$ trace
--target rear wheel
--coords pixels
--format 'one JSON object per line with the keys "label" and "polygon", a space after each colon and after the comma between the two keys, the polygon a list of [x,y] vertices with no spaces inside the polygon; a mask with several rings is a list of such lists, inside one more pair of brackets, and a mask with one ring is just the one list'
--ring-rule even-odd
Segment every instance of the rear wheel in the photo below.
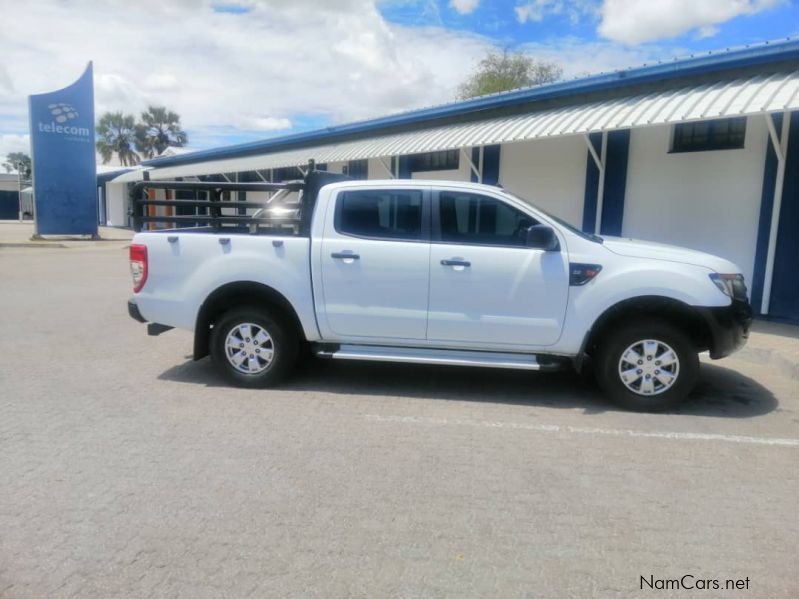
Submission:
{"label": "rear wheel", "polygon": [[253,308],[236,308],[225,313],[214,325],[210,342],[210,351],[214,364],[227,379],[239,386],[250,387],[265,387],[277,385],[288,373],[296,361],[298,343],[296,337],[288,327],[271,315]]}
{"label": "rear wheel", "polygon": [[596,375],[600,386],[612,401],[628,409],[639,411],[661,411],[678,405],[692,390],[698,377],[699,365],[697,349],[686,334],[680,329],[665,321],[653,320],[632,323],[624,325],[610,333],[601,343],[597,353]]}

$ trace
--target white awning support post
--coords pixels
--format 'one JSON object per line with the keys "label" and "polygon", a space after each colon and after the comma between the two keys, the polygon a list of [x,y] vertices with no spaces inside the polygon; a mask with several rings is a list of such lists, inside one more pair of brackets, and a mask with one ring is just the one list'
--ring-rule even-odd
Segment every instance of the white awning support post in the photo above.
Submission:
{"label": "white awning support post", "polygon": [[589,134],[584,134],[583,136],[588,147],[590,153],[599,171],[599,177],[597,187],[597,198],[594,234],[600,234],[603,208],[605,173],[606,169],[607,139],[607,131],[602,131],[601,144],[599,155],[591,140]]}
{"label": "white awning support post", "polygon": [[476,165],[475,165],[465,147],[460,148],[460,152],[463,158],[467,163],[474,174],[478,181],[478,182],[482,182],[481,169]]}
{"label": "white awning support post", "polygon": [[379,161],[382,166],[387,173],[389,174],[389,178],[391,179],[395,179],[395,175],[391,169],[389,164],[386,163],[385,158],[386,157],[379,157]]}
{"label": "white awning support post", "polygon": [[788,139],[790,127],[790,112],[786,110],[783,114],[781,133],[778,138],[772,114],[767,112],[765,116],[771,142],[778,161],[778,165],[775,180],[770,227],[769,231],[768,246],[761,304],[760,314],[768,314],[770,303],[779,224],[788,146]]}

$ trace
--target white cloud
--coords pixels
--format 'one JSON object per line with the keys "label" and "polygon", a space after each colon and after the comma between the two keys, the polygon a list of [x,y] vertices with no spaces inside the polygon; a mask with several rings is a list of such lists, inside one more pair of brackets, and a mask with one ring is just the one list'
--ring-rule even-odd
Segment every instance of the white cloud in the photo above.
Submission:
{"label": "white cloud", "polygon": [[702,39],[712,37],[719,33],[720,29],[717,25],[707,25],[701,27],[697,29],[696,35],[697,39]]}
{"label": "white cloud", "polygon": [[480,0],[449,0],[449,6],[457,12],[463,15],[472,13],[478,7]]}
{"label": "white cloud", "polygon": [[566,15],[572,24],[576,24],[585,16],[594,16],[596,13],[596,7],[592,0],[533,0],[516,6],[514,10],[518,22],[523,24],[529,22],[540,22],[545,18],[551,15]]}
{"label": "white cloud", "polygon": [[564,70],[564,78],[571,78],[607,72],[629,67],[636,67],[684,53],[681,49],[668,49],[654,45],[648,45],[644,47],[627,47],[605,41],[587,42],[577,37],[560,37],[540,42],[526,44],[520,47],[521,50],[535,57],[560,64]]}
{"label": "white cloud", "polygon": [[248,117],[240,120],[241,128],[257,131],[273,131],[290,129],[293,126],[291,120],[287,118],[261,117]]}
{"label": "white cloud", "polygon": [[0,55],[4,58],[0,74],[0,133],[21,133],[27,131],[27,95],[56,89],[74,81],[89,60],[94,59],[96,111],[117,110],[138,113],[150,102],[165,105],[179,113],[192,140],[207,140],[232,126],[242,132],[276,130],[297,121],[298,114],[325,122],[342,122],[447,101],[455,96],[457,86],[492,43],[485,38],[466,32],[449,31],[439,27],[409,27],[390,24],[382,17],[373,0],[339,0],[330,3],[311,0],[255,0],[234,2],[249,11],[241,15],[214,11],[209,0],[142,0],[138,2],[78,0],[40,0],[15,13],[15,27],[6,27],[0,39]]}
{"label": "white cloud", "polygon": [[607,39],[628,44],[635,44],[655,40],[672,38],[696,29],[700,37],[714,35],[718,30],[714,27],[738,16],[753,14],[779,4],[782,0],[605,0],[601,8],[601,22],[598,28],[598,33]]}
{"label": "white cloud", "polygon": [[172,92],[176,91],[180,88],[181,84],[179,80],[174,74],[168,73],[154,73],[147,76],[143,83],[143,85],[147,90],[155,92]]}
{"label": "white cloud", "polygon": [[515,11],[517,19],[520,23],[533,22],[541,22],[547,12],[557,12],[559,5],[551,0],[535,0],[534,2],[530,2],[515,7]]}
{"label": "white cloud", "polygon": [[27,134],[0,134],[0,162],[4,161],[7,154],[11,152],[23,152],[30,155],[30,136]]}

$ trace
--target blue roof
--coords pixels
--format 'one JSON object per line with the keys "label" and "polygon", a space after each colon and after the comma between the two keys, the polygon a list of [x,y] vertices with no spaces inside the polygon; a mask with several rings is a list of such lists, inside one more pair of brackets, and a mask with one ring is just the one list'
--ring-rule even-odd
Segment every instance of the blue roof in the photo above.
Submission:
{"label": "blue roof", "polygon": [[583,94],[619,89],[637,85],[791,60],[799,59],[799,39],[788,38],[744,47],[691,55],[692,56],[565,81],[509,91],[391,115],[253,142],[197,151],[187,154],[142,161],[143,166],[165,167],[268,153],[291,147],[297,147],[372,132],[383,131],[400,126],[419,125],[439,119],[479,114],[486,111]]}

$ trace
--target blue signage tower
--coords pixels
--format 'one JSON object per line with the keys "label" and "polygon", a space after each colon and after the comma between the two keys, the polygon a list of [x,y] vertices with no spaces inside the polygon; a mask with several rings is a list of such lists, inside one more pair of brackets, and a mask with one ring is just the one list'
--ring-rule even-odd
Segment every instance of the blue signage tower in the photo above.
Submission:
{"label": "blue signage tower", "polygon": [[77,81],[68,87],[52,92],[29,96],[29,105],[36,235],[97,235],[97,200],[94,116],[93,69],[90,61],[85,71]]}

